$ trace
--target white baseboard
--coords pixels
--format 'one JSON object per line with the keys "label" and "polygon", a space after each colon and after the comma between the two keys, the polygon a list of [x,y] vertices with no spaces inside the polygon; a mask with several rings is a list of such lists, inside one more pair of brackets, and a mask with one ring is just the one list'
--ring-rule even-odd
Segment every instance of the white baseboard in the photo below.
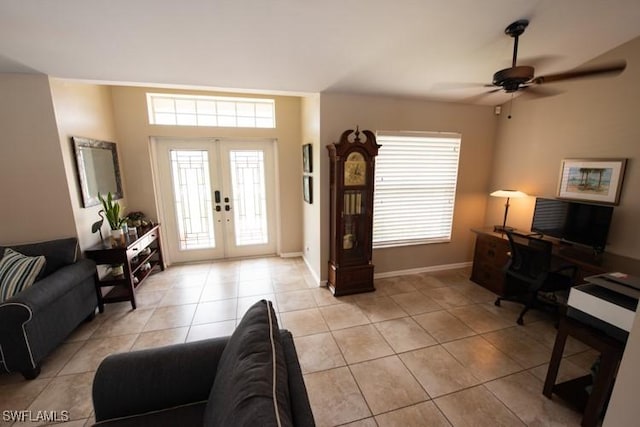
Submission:
{"label": "white baseboard", "polygon": [[[425,267],[387,272],[374,274],[374,278],[378,279],[399,276],[413,274],[451,270],[469,267],[472,266],[472,261],[467,262],[442,265]],[[318,283],[319,287],[327,287],[329,281],[325,280],[322,280],[318,277],[310,266],[308,260],[303,256],[303,260],[309,272],[313,277],[315,282]]]}
{"label": "white baseboard", "polygon": [[280,253],[279,257],[280,256],[282,258],[288,258],[303,257],[303,253],[301,252],[289,252],[287,253]]}
{"label": "white baseboard", "polygon": [[413,269],[399,270],[381,273],[374,273],[374,278],[385,278],[412,274],[416,274],[428,272],[433,272],[450,270],[469,267],[473,264],[470,260],[469,262],[441,265],[425,267],[415,268]]}
{"label": "white baseboard", "polygon": [[306,266],[309,273],[313,278],[314,282],[317,283],[319,287],[326,287],[327,285],[327,281],[325,280],[321,280],[320,278],[311,267],[310,263],[304,255],[301,255],[304,263]]}

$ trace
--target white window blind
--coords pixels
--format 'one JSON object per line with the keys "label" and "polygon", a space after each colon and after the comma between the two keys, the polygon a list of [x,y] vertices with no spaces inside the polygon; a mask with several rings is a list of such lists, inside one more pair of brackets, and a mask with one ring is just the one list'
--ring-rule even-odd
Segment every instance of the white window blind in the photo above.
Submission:
{"label": "white window blind", "polygon": [[399,133],[377,132],[377,142],[382,145],[376,158],[373,227],[373,246],[377,248],[450,241],[451,235],[457,179],[461,135],[456,133]]}
{"label": "white window blind", "polygon": [[275,128],[275,103],[274,99],[188,95],[151,93],[147,93],[147,100],[150,124],[163,125],[203,126],[222,127],[267,128]]}

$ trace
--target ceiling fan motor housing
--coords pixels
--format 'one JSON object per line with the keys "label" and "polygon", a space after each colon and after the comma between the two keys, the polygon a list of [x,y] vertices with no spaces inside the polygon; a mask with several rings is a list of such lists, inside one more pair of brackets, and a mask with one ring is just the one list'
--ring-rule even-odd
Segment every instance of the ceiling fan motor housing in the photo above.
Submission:
{"label": "ceiling fan motor housing", "polygon": [[493,85],[503,87],[507,93],[513,92],[517,91],[520,86],[530,81],[534,76],[534,68],[530,66],[517,66],[500,70],[493,75]]}

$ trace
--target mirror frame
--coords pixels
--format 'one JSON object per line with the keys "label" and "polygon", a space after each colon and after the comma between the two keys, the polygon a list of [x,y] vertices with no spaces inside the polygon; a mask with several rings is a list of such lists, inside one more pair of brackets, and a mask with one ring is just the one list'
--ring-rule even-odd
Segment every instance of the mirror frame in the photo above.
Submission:
{"label": "mirror frame", "polygon": [[82,149],[87,148],[107,150],[110,152],[113,160],[113,172],[116,184],[116,190],[111,192],[113,199],[119,199],[123,198],[123,193],[119,165],[116,145],[114,142],[102,141],[88,138],[72,136],[71,139],[73,143],[74,147],[76,163],[76,170],[81,190],[83,207],[86,208],[101,204],[97,194],[91,194],[89,186],[89,178],[91,171],[87,170],[87,165],[84,158]]}

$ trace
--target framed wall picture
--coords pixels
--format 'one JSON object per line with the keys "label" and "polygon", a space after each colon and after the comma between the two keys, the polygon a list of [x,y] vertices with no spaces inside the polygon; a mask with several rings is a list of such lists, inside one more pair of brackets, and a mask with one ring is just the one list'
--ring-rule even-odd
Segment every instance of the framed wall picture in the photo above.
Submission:
{"label": "framed wall picture", "polygon": [[313,172],[312,151],[312,144],[307,144],[303,145],[303,172],[308,173],[309,173]]}
{"label": "framed wall picture", "polygon": [[313,202],[313,180],[312,176],[305,175],[304,177],[303,175],[303,194],[305,202],[312,204]]}
{"label": "framed wall picture", "polygon": [[627,159],[563,159],[561,166],[558,193],[558,198],[588,201],[596,203],[618,205],[622,186]]}

